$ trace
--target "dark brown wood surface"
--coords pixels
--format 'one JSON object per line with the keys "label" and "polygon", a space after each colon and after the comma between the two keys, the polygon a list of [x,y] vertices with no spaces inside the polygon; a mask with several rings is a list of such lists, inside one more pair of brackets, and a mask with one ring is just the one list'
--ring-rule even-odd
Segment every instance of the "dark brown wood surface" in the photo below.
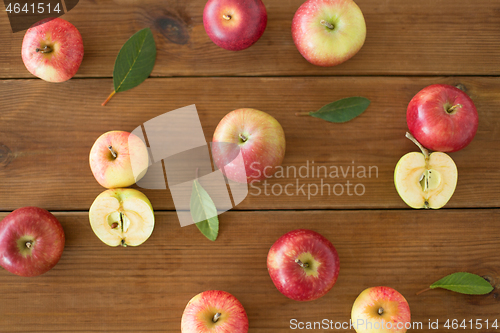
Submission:
{"label": "dark brown wood surface", "polygon": [[[213,243],[205,239],[194,226],[180,228],[175,213],[157,213],[155,231],[147,242],[136,248],[110,248],[99,241],[90,228],[87,213],[56,213],[67,234],[66,249],[60,262],[53,270],[37,278],[20,278],[0,270],[0,283],[2,294],[0,332],[179,332],[183,309],[191,297],[204,290],[221,289],[232,293],[241,301],[249,316],[250,332],[290,332],[290,319],[302,321],[320,321],[324,319],[342,322],[349,321],[352,304],[362,290],[371,286],[386,285],[395,288],[405,295],[411,308],[413,321],[423,323],[423,330],[412,330],[427,332],[428,321],[440,320],[442,330],[445,319],[499,319],[500,298],[497,291],[486,296],[466,296],[442,290],[434,290],[415,296],[417,292],[443,276],[456,271],[472,271],[487,277],[495,284],[500,285],[500,260],[497,254],[500,239],[499,212],[495,210],[444,210],[435,212],[419,211],[281,212],[229,212],[222,215],[219,239]],[[340,257],[340,273],[337,283],[327,295],[317,301],[304,303],[289,300],[277,291],[267,273],[266,256],[271,244],[284,233],[297,228],[309,228],[321,233],[335,245]],[[480,332],[495,332],[484,329]]]}
{"label": "dark brown wood surface", "polygon": [[[80,0],[79,4],[63,17],[79,28],[84,40],[85,56],[77,77],[111,77],[115,58],[123,43],[136,31],[145,27],[152,27],[158,48],[158,57],[153,76],[175,76],[264,75],[268,76],[311,75],[466,75],[500,75],[500,50],[497,43],[500,38],[500,2],[496,0],[422,0],[416,1],[402,0],[357,0],[365,17],[367,28],[367,40],[361,51],[350,61],[332,68],[324,68],[311,65],[296,50],[291,35],[291,21],[302,0],[264,0],[268,13],[268,26],[263,36],[252,48],[239,52],[229,52],[219,48],[211,42],[203,28],[202,15],[205,1],[201,0]],[[22,32],[12,34],[4,11],[0,16],[0,58],[2,62],[0,73],[1,77],[26,78],[31,77],[24,67],[21,57]]]}
{"label": "dark brown wood surface", "polygon": [[[52,210],[65,228],[67,243],[62,259],[54,269],[38,278],[20,278],[0,269],[0,332],[51,332],[179,332],[181,314],[190,298],[203,290],[220,289],[233,293],[243,304],[250,318],[250,333],[291,332],[289,320],[349,322],[353,299],[366,288],[383,284],[399,290],[409,301],[413,321],[424,323],[416,332],[431,332],[427,322],[439,320],[441,332],[446,319],[500,321],[500,214],[500,158],[498,152],[500,145],[500,1],[492,0],[357,1],[365,16],[368,30],[366,44],[352,60],[333,68],[316,67],[306,62],[295,48],[290,34],[291,18],[303,0],[264,0],[269,14],[268,28],[260,41],[246,51],[231,52],[220,49],[209,40],[202,23],[203,0],[82,0],[71,12],[63,16],[81,30],[86,53],[77,77],[60,85],[37,80],[26,71],[20,56],[23,32],[12,34],[5,12],[0,12],[0,207],[0,219],[16,208],[32,205]],[[192,103],[197,106],[206,139],[210,142],[217,124],[225,114],[240,107],[252,107],[271,113],[282,125],[288,140],[284,168],[310,165],[332,167],[376,167],[378,174],[368,178],[340,174],[338,178],[312,176],[269,179],[266,196],[264,183],[250,189],[248,197],[232,211],[222,214],[218,241],[210,242],[193,226],[180,228],[169,190],[144,190],[156,210],[156,225],[152,237],[138,248],[110,248],[99,241],[90,228],[87,209],[103,189],[94,180],[87,161],[90,148],[100,134],[115,129],[130,131],[151,118]],[[418,148],[405,138],[407,104],[419,90],[435,82],[462,86],[474,101],[479,111],[479,130],[473,142],[462,151],[450,154],[458,166],[459,178],[456,192],[446,207],[438,211],[417,211],[409,209],[397,194],[393,182],[393,169],[401,156]],[[276,290],[266,270],[266,254],[273,242],[283,234],[298,227],[316,230],[332,241],[340,255],[341,268],[337,285],[324,297],[314,302],[302,303],[289,300]],[[117,95],[106,107],[99,106],[112,90],[112,69],[117,52],[134,31],[151,26],[159,50],[153,76],[137,88]],[[362,116],[346,124],[332,124],[318,119],[295,117],[296,112],[311,111],[340,98],[359,95],[371,99],[371,106]],[[443,276],[458,271],[469,271],[486,277],[496,289],[487,296],[468,296],[437,289],[418,296],[414,294]],[[321,179],[331,185],[363,184],[364,195],[332,194],[307,197],[307,186],[321,185]],[[272,195],[272,185],[277,190],[298,181],[306,193]],[[355,330],[335,329],[310,331],[351,332]],[[469,332],[498,332],[485,328]]]}

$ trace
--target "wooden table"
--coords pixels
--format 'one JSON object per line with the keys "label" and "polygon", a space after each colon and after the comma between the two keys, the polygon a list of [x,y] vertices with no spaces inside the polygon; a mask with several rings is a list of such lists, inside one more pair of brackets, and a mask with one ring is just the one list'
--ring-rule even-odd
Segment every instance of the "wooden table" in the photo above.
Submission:
{"label": "wooden table", "polygon": [[[203,0],[83,0],[64,17],[81,31],[85,47],[85,57],[76,78],[58,85],[31,77],[20,59],[23,32],[12,34],[5,12],[0,13],[0,204],[1,218],[18,207],[36,205],[53,211],[62,224],[68,241],[60,263],[52,270],[36,278],[20,278],[0,269],[0,332],[179,332],[182,310],[193,295],[208,289],[223,289],[235,295],[243,304],[250,319],[250,332],[290,332],[290,319],[307,322],[325,319],[341,322],[348,321],[353,301],[364,288],[387,284],[401,292],[409,301],[414,321],[423,323],[422,332],[430,332],[426,323],[439,319],[441,332],[446,319],[500,320],[499,290],[483,296],[467,296],[437,289],[418,296],[414,294],[443,276],[460,270],[487,276],[493,285],[500,286],[500,178],[498,170],[500,163],[500,2],[496,0],[357,0],[366,18],[368,35],[364,47],[352,60],[333,68],[314,67],[303,59],[294,46],[290,31],[292,16],[303,0],[265,0],[269,18],[267,30],[259,42],[247,50],[234,53],[219,48],[212,43],[202,27]],[[210,242],[193,226],[180,228],[169,191],[144,190],[155,208],[157,221],[152,237],[138,248],[108,248],[93,234],[88,221],[88,210],[95,197],[103,190],[93,178],[87,159],[93,142],[102,132],[117,129],[130,131],[151,117],[191,104],[197,105],[207,142],[211,140],[216,125],[225,114],[240,107],[253,107],[270,113],[283,125],[288,143],[284,166],[302,166],[313,162],[318,166],[376,166],[379,175],[366,178],[350,177],[326,180],[331,184],[359,183],[365,185],[364,195],[319,195],[267,196],[252,189],[244,202],[222,216],[218,241]],[[479,111],[479,130],[473,142],[464,150],[450,154],[460,170],[456,192],[446,207],[438,211],[418,211],[409,209],[397,194],[393,182],[393,169],[401,156],[417,148],[405,138],[407,103],[421,88],[434,83],[461,84],[474,101]],[[266,254],[273,242],[285,232],[298,228],[317,230],[333,242],[340,254],[341,268],[337,284],[325,297],[310,303],[293,302],[279,293],[266,272]],[[151,26],[159,50],[152,77],[135,89],[117,95],[105,108],[100,106],[111,90],[114,59],[121,46],[136,30]],[[346,124],[332,124],[318,119],[294,117],[295,112],[315,110],[333,100],[356,95],[368,97],[373,103],[362,116]],[[270,179],[269,184],[286,184],[296,179]],[[302,179],[307,184],[320,183],[320,177]],[[473,331],[496,332],[485,328]]]}

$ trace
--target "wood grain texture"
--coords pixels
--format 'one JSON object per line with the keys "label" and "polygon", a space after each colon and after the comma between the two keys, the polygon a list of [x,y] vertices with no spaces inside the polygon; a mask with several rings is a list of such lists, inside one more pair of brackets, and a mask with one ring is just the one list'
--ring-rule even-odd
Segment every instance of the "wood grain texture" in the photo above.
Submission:
{"label": "wood grain texture", "polygon": [[[37,278],[21,278],[0,269],[0,292],[2,296],[0,332],[20,332],[179,332],[182,312],[191,297],[204,290],[219,289],[232,293],[241,301],[249,316],[250,332],[290,332],[290,319],[295,318],[301,321],[318,321],[325,319],[342,322],[349,321],[352,304],[359,293],[367,287],[385,285],[395,288],[405,296],[410,304],[413,321],[426,323],[439,318],[441,330],[446,319],[500,319],[498,289],[485,296],[468,296],[442,290],[435,290],[416,296],[415,293],[445,275],[461,270],[487,276],[495,286],[500,287],[500,260],[497,254],[500,249],[500,228],[497,222],[500,217],[499,210],[449,210],[428,212],[399,211],[331,212],[229,212],[221,215],[221,234],[216,242],[210,242],[201,235],[195,226],[181,228],[174,213],[157,213],[155,231],[147,242],[136,248],[110,248],[99,241],[90,228],[87,213],[55,213],[65,229],[67,244],[61,260],[53,270]],[[340,273],[337,283],[327,295],[316,301],[303,303],[289,300],[278,292],[267,273],[266,258],[269,248],[282,234],[297,228],[309,228],[321,233],[335,245],[340,257]],[[432,332],[425,327],[418,332]],[[484,329],[475,332],[492,332]],[[344,332],[353,330],[328,330]]]}
{"label": "wood grain texture", "polygon": [[[135,89],[119,94],[104,108],[99,105],[112,88],[111,79],[74,80],[58,85],[35,80],[9,80],[0,82],[2,101],[0,144],[0,209],[6,211],[31,204],[53,210],[88,210],[94,199],[103,189],[93,178],[88,161],[91,146],[102,133],[115,129],[130,131],[151,118],[187,105],[196,104],[207,141],[211,141],[216,126],[226,113],[241,107],[253,107],[270,113],[281,123],[285,131],[288,146],[283,166],[302,172],[295,177],[291,169],[288,175],[268,180],[267,191],[264,182],[250,187],[248,196],[236,209],[308,209],[407,208],[396,192],[393,182],[394,166],[405,153],[419,149],[404,137],[406,129],[406,107],[411,98],[422,88],[433,83],[463,84],[479,110],[479,130],[473,142],[462,151],[450,154],[458,166],[459,176],[457,190],[446,207],[500,207],[500,176],[498,172],[500,157],[496,152],[500,147],[500,82],[494,78],[414,78],[343,77],[339,78],[192,78],[150,79]],[[336,99],[357,95],[365,96],[373,102],[363,115],[346,124],[334,124],[315,118],[296,117],[294,112],[315,110]],[[157,210],[174,210],[169,190],[144,190]],[[325,178],[323,169],[320,177],[311,174],[313,161],[315,166],[327,166],[329,175]],[[371,178],[362,178],[359,167],[374,167]],[[366,192],[362,195],[355,195],[355,184],[362,184]],[[329,195],[326,186],[321,196],[321,178],[332,187]],[[288,184],[291,195],[275,195]],[[308,198],[307,189],[310,184],[312,195],[318,185],[318,195]],[[330,178],[330,173],[336,166],[339,170],[338,178]],[[351,171],[353,164],[357,168],[354,178]],[[309,177],[304,176],[309,162]],[[364,189],[360,186],[356,189],[358,194]],[[348,194],[347,181],[352,185]],[[342,174],[341,167],[349,174]]]}
{"label": "wood grain texture", "polygon": [[[500,41],[500,2],[496,0],[433,0],[411,1],[389,0],[380,1],[356,0],[366,19],[367,38],[363,49],[350,61],[333,68],[316,67],[304,60],[295,47],[291,35],[291,23],[295,12],[304,0],[264,0],[268,13],[268,27],[259,42],[250,48],[240,52],[232,52],[221,49],[211,42],[203,27],[202,16],[205,0],[172,0],[161,2],[154,0],[81,0],[79,4],[63,18],[73,23],[80,31],[84,40],[85,56],[77,77],[111,77],[115,58],[120,48],[132,34],[144,27],[152,27],[158,49],[158,57],[152,76],[229,76],[345,75],[500,75],[498,39]],[[31,78],[21,59],[21,46],[24,33],[20,32],[13,35],[5,12],[0,12],[0,22],[1,58],[0,77]]]}

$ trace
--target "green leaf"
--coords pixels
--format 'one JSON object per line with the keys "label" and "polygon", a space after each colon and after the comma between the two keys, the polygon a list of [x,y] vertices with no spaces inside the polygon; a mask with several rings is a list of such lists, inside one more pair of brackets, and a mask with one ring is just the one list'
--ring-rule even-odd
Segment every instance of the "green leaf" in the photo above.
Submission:
{"label": "green leaf", "polygon": [[149,27],[139,31],[130,38],[122,47],[116,59],[113,74],[114,88],[116,92],[122,92],[135,87],[144,81],[151,73],[155,64],[156,54],[156,47],[153,35]]}
{"label": "green leaf", "polygon": [[475,295],[481,295],[490,293],[494,289],[489,282],[480,276],[474,274],[463,272],[459,272],[447,276],[441,279],[434,283],[429,287],[432,289],[441,288],[464,294]]}
{"label": "green leaf", "polygon": [[309,115],[318,118],[331,122],[338,123],[343,123],[351,120],[360,115],[367,109],[370,104],[370,100],[363,97],[348,97],[350,98],[345,98],[326,105],[317,111],[309,112]]}
{"label": "green leaf", "polygon": [[197,179],[194,179],[190,203],[190,211],[194,222],[199,221],[196,225],[201,232],[211,241],[215,241],[218,235],[219,227],[219,223],[216,206],[209,195],[201,185]]}

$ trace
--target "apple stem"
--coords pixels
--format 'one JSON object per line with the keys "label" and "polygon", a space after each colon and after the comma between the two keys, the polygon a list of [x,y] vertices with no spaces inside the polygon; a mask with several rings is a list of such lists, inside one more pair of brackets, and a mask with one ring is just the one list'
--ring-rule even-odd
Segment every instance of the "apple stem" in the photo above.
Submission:
{"label": "apple stem", "polygon": [[416,293],[416,295],[419,295],[427,291],[431,290],[430,286],[429,288],[426,288]]}
{"label": "apple stem", "polygon": [[231,15],[224,14],[223,17],[225,20],[230,20],[232,18]]}
{"label": "apple stem", "polygon": [[37,48],[36,49],[37,54],[39,52],[44,54],[47,53],[51,53],[53,51],[51,47],[47,45],[45,45],[45,47],[43,49]]}
{"label": "apple stem", "polygon": [[27,241],[25,244],[26,248],[30,249],[31,248],[33,244],[32,241]]}
{"label": "apple stem", "polygon": [[113,157],[114,158],[116,159],[117,158],[117,154],[113,149],[111,145],[109,145],[108,148],[111,153]]}
{"label": "apple stem", "polygon": [[248,139],[244,134],[240,133],[239,136],[240,139],[244,142],[246,142]]}
{"label": "apple stem", "polygon": [[212,320],[215,324],[219,319],[220,319],[221,315],[222,314],[218,312],[218,313],[215,314]]}
{"label": "apple stem", "polygon": [[381,307],[380,307],[377,312],[380,316],[381,315],[384,313],[384,309]]}
{"label": "apple stem", "polygon": [[406,138],[410,139],[412,142],[418,146],[424,155],[426,160],[429,158],[429,154],[428,150],[419,143],[414,137],[411,133],[407,132],[406,133]]}
{"label": "apple stem", "polygon": [[301,267],[303,268],[307,268],[310,266],[306,263],[303,263],[300,259],[296,259],[295,262],[296,263]]}
{"label": "apple stem", "polygon": [[332,24],[324,20],[321,20],[320,23],[324,26],[332,30],[336,27]]}
{"label": "apple stem", "polygon": [[116,91],[113,91],[108,97],[101,105],[104,106],[109,102],[114,95],[115,95]]}
{"label": "apple stem", "polygon": [[446,110],[448,114],[450,114],[454,112],[457,108],[462,108],[462,105],[461,104],[457,104],[457,105],[452,106]]}
{"label": "apple stem", "polygon": [[297,112],[296,111],[295,116],[310,116],[310,112]]}

